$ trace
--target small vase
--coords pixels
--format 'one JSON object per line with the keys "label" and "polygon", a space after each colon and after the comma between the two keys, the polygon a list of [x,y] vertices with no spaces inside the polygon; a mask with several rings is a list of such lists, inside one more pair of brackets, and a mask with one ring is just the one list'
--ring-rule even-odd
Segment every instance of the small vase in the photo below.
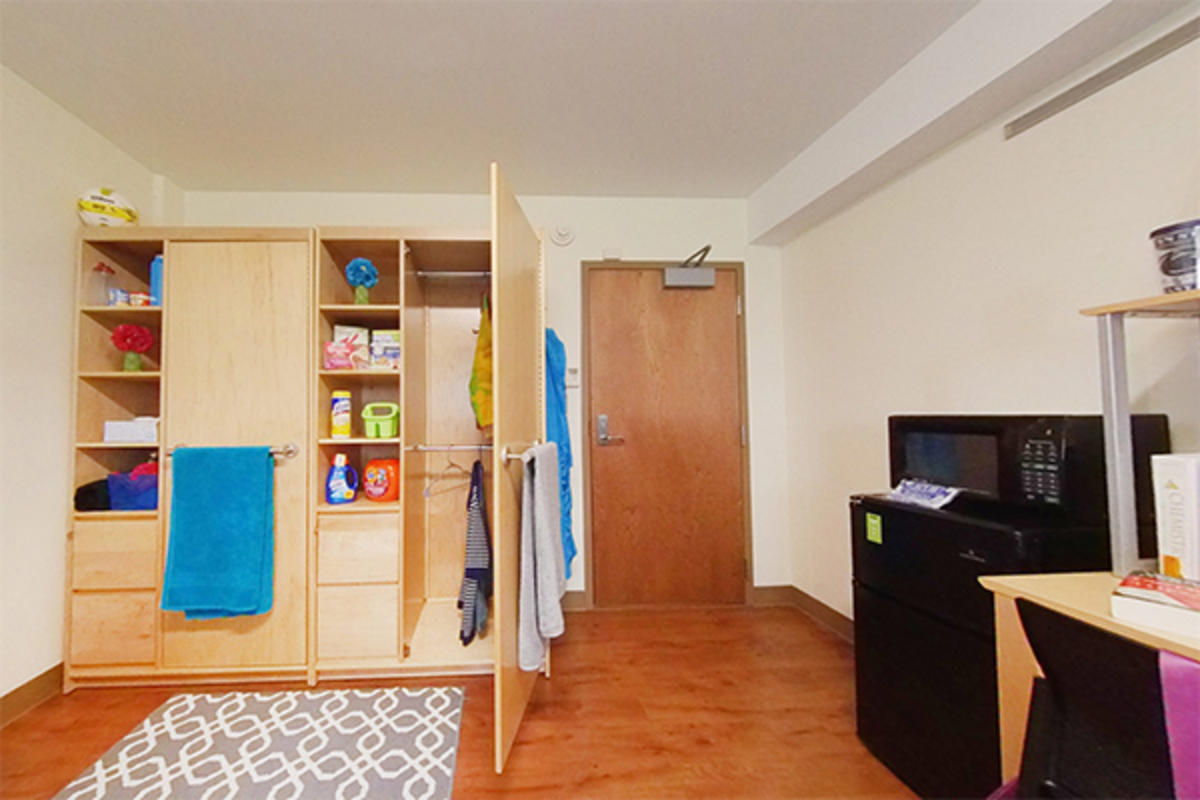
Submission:
{"label": "small vase", "polygon": [[369,304],[369,289],[364,286],[354,286],[354,304],[364,305]]}
{"label": "small vase", "polygon": [[124,353],[123,362],[123,371],[132,372],[140,371],[142,367],[142,357],[140,353],[129,351]]}

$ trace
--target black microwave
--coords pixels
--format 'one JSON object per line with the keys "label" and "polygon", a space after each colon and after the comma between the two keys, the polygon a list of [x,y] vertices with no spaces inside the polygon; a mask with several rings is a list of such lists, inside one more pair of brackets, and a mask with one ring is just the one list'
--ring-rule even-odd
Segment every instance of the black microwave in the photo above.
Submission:
{"label": "black microwave", "polygon": [[[968,498],[1062,514],[1085,525],[1103,523],[1107,518],[1107,501],[1103,423],[1100,415],[955,415],[943,416],[897,415],[888,418],[891,482],[894,486],[907,477],[961,489]],[[1153,525],[1153,511],[1150,454],[1170,452],[1168,421],[1164,414],[1142,414],[1131,417],[1139,525]]]}

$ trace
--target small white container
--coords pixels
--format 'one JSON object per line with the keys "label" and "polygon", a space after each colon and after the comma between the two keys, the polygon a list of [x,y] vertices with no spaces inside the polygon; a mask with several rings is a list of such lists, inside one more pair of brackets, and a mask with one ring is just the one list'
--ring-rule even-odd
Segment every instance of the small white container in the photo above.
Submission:
{"label": "small white container", "polygon": [[158,417],[137,417],[132,420],[104,421],[103,439],[105,443],[140,443],[155,444],[158,440],[157,429]]}

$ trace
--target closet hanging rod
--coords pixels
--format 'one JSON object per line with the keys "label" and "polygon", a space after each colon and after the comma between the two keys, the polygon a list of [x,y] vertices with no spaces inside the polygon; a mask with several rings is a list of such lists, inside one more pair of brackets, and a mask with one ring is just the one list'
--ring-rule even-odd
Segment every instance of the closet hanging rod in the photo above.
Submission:
{"label": "closet hanging rod", "polygon": [[491,275],[490,271],[445,270],[444,270],[419,270],[414,273],[419,278],[460,279],[490,279]]}
{"label": "closet hanging rod", "polygon": [[523,453],[530,448],[538,446],[541,442],[535,439],[530,444],[517,444],[504,446],[501,451],[501,457],[504,462],[520,459]]}
{"label": "closet hanging rod", "polygon": [[[281,456],[289,459],[294,457],[299,454],[299,446],[292,442],[283,445],[270,447],[270,454],[273,456]],[[167,456],[172,456],[177,449],[190,447],[188,445],[180,443],[167,448],[166,453]]]}
{"label": "closet hanging rod", "polygon": [[482,450],[493,450],[493,444],[447,444],[427,445],[417,444],[406,447],[406,451],[415,452],[472,452]]}

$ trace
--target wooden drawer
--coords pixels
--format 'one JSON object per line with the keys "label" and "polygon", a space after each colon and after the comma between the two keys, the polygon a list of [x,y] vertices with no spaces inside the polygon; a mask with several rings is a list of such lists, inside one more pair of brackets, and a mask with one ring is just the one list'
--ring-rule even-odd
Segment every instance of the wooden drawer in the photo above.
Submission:
{"label": "wooden drawer", "polygon": [[318,659],[334,659],[399,656],[399,585],[371,585],[367,586],[324,586],[318,588]]}
{"label": "wooden drawer", "polygon": [[78,520],[74,522],[72,574],[72,589],[156,589],[159,582],[156,545],[158,536],[158,520],[114,520],[100,521]]}
{"label": "wooden drawer", "polygon": [[318,584],[337,584],[397,582],[400,574],[399,523],[397,514],[355,514],[322,517],[318,524]]}
{"label": "wooden drawer", "polygon": [[155,659],[155,623],[156,593],[152,591],[138,592],[76,593],[72,594],[72,620],[70,658],[73,665],[153,663]]}

